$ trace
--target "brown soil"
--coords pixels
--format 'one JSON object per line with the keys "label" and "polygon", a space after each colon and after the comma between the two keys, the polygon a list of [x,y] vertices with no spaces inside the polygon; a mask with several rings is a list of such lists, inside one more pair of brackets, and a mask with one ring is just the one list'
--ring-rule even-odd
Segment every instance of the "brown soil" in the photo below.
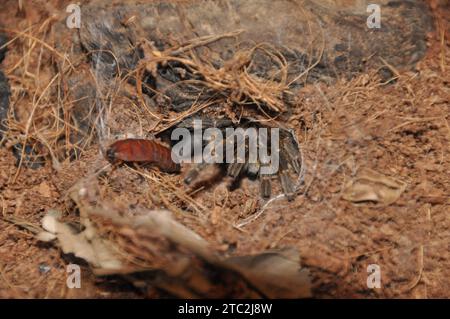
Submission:
{"label": "brown soil", "polygon": [[[341,79],[329,86],[320,83],[308,85],[299,92],[301,107],[296,109],[289,122],[299,137],[305,159],[306,175],[300,196],[290,203],[283,198],[270,203],[261,214],[255,215],[263,205],[258,199],[258,183],[245,178],[238,190],[228,191],[226,181],[214,182],[194,195],[195,200],[208,209],[208,216],[203,220],[184,217],[182,213],[176,215],[179,220],[210,242],[225,255],[240,255],[259,252],[265,249],[290,246],[299,249],[303,265],[311,271],[314,297],[353,298],[437,298],[450,297],[450,88],[450,50],[448,41],[450,8],[442,2],[430,0],[436,19],[436,29],[430,36],[427,56],[411,71],[396,70],[398,77],[394,83],[383,84],[376,71],[370,71],[350,80]],[[106,163],[99,152],[98,145],[93,145],[76,161],[62,163],[62,168],[55,172],[50,164],[35,170],[23,168],[17,176],[16,160],[7,146],[0,148],[0,198],[3,216],[0,220],[0,297],[7,298],[140,298],[141,294],[119,278],[97,279],[84,263],[82,289],[67,289],[65,265],[72,261],[71,256],[63,256],[57,247],[37,242],[32,231],[49,209],[62,210],[65,220],[75,219],[66,191],[79,179]],[[387,206],[365,203],[355,204],[342,199],[343,188],[359,168],[369,168],[407,183],[407,187],[398,200]],[[157,194],[152,184],[129,170],[118,168],[102,179],[105,186],[103,197],[121,203],[152,208],[177,203],[173,194]],[[51,1],[45,7],[37,0],[26,5],[27,21],[17,7],[17,1],[7,1],[0,13],[0,21],[10,29],[25,28],[27,24],[42,22],[49,11],[64,7],[62,1]],[[367,289],[367,267],[370,263],[381,266],[382,289]],[[14,94],[18,82],[12,80],[13,104],[24,105],[26,114],[30,108]],[[10,54],[3,63],[4,71],[12,67],[17,56]],[[182,175],[168,177],[176,184],[182,186]],[[248,221],[239,228],[233,226]]]}

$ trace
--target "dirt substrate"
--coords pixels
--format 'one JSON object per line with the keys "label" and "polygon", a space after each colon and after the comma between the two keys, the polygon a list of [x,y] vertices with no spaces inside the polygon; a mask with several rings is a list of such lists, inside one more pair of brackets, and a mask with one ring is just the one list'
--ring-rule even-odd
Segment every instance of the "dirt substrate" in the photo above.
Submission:
{"label": "dirt substrate", "polygon": [[[391,70],[398,73],[396,80],[384,84],[375,69],[349,80],[339,79],[332,86],[321,83],[309,84],[299,91],[299,103],[288,123],[296,132],[304,154],[305,180],[298,196],[292,203],[283,198],[273,201],[261,210],[266,203],[258,199],[259,187],[256,181],[244,179],[239,188],[229,191],[226,180],[210,182],[192,197],[205,208],[206,216],[193,218],[178,210],[175,195],[155,192],[155,184],[125,168],[117,169],[101,177],[102,197],[122,205],[172,208],[177,219],[203,237],[224,255],[232,256],[256,253],[273,248],[294,247],[299,251],[303,266],[310,270],[314,297],[355,298],[405,297],[410,298],[450,297],[450,72],[449,23],[450,9],[443,5],[434,12],[437,18],[436,31],[430,34],[428,53],[413,71]],[[61,210],[65,221],[76,220],[73,205],[67,197],[67,190],[79,180],[106,164],[96,144],[88,148],[77,161],[65,161],[57,171],[49,164],[37,169],[22,168],[17,175],[16,159],[7,147],[0,147],[0,198],[3,216],[0,220],[0,298],[28,298],[45,297],[68,298],[140,298],[142,294],[120,278],[95,278],[87,264],[82,263],[82,289],[68,289],[66,285],[66,266],[74,257],[62,255],[58,248],[37,241],[33,232],[49,209]],[[362,169],[369,169],[406,183],[406,188],[395,202],[387,205],[367,202],[356,203],[343,199],[344,188]],[[371,264],[380,265],[382,289],[367,289],[367,267]],[[19,15],[6,17],[8,10],[2,9],[0,21],[11,28],[24,18]],[[183,188],[182,175],[170,175],[169,180]],[[3,70],[11,69],[13,61],[7,57],[3,64]],[[8,1],[11,12],[17,12],[16,1]],[[17,81],[12,81],[12,105],[14,101]],[[35,11],[33,19],[38,22],[40,11]],[[154,297],[165,296],[155,289]],[[200,188],[201,181],[191,188]],[[209,177],[206,171],[202,181]]]}

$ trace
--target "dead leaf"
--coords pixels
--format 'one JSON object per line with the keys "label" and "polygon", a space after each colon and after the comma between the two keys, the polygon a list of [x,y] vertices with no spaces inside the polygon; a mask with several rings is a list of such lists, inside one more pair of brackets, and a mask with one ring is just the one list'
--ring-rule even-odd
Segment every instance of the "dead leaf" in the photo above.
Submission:
{"label": "dead leaf", "polygon": [[[256,255],[225,258],[200,236],[174,219],[170,211],[153,211],[137,208],[133,215],[124,214],[119,206],[115,206],[110,202],[103,202],[97,198],[96,183],[77,185],[70,193],[80,212],[80,221],[84,228],[80,233],[68,224],[61,223],[53,212],[46,215],[42,222],[45,232],[40,233],[37,238],[46,241],[53,241],[62,248],[64,253],[70,253],[85,260],[92,266],[95,275],[123,275],[137,287],[155,286],[181,298],[223,298],[227,297],[254,298],[262,297],[279,298],[303,298],[311,296],[310,283],[307,270],[301,268],[298,250],[290,249],[275,251],[266,251]],[[152,272],[147,278],[143,273]],[[107,231],[102,231],[102,227],[106,227]]]}
{"label": "dead leaf", "polygon": [[88,224],[85,230],[79,233],[75,233],[72,227],[67,224],[59,222],[54,214],[48,214],[43,218],[42,225],[46,231],[39,233],[36,239],[43,241],[50,241],[57,239],[59,245],[65,254],[71,253],[78,257],[83,259],[90,263],[94,267],[108,269],[120,269],[122,264],[118,256],[113,251],[107,242],[95,235],[95,231]]}
{"label": "dead leaf", "polygon": [[373,202],[384,206],[389,205],[395,202],[405,190],[407,185],[406,183],[397,179],[381,174],[370,169],[363,168],[359,170],[356,175],[355,178],[346,185],[343,191],[342,199],[356,203],[367,202]]}
{"label": "dead leaf", "polygon": [[299,270],[300,260],[298,251],[294,249],[288,248],[275,251],[268,251],[258,254],[250,256],[245,256],[233,257],[226,260],[226,263],[232,265],[257,287],[261,291],[265,293],[268,298],[300,298],[311,297],[309,274],[307,270],[303,269]]}

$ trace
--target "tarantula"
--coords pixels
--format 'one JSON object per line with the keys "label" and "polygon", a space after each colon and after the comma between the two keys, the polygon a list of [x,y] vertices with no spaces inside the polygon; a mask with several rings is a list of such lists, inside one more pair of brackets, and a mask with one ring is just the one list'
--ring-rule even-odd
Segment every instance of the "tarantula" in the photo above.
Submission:
{"label": "tarantula", "polygon": [[[282,190],[288,200],[293,200],[295,196],[296,186],[294,181],[292,180],[291,175],[301,176],[301,152],[297,141],[292,131],[287,129],[276,127],[267,127],[248,118],[242,118],[239,124],[235,124],[229,119],[225,117],[214,119],[195,117],[191,117],[180,122],[176,127],[188,129],[193,137],[195,129],[200,129],[202,133],[207,129],[212,128],[216,128],[221,130],[224,137],[220,146],[224,155],[227,150],[227,146],[232,152],[236,160],[230,163],[218,163],[228,176],[237,181],[246,175],[254,179],[258,178],[260,182],[260,193],[263,198],[270,198],[272,193],[271,181],[278,177]],[[272,130],[277,129],[279,134],[279,141],[278,145],[268,144],[268,155],[273,156],[278,162],[278,167],[275,171],[265,170],[263,168],[268,166],[268,162],[263,162],[259,157],[255,160],[250,160],[251,139],[247,137],[242,141],[245,148],[245,154],[239,154],[235,138],[235,135],[227,135],[226,130],[230,128],[241,129],[253,128],[257,129],[264,128],[268,130],[259,130],[259,132],[266,136],[261,136],[265,141],[269,141],[268,136],[271,136]],[[183,181],[188,185],[197,179],[200,172],[208,166],[213,164],[203,161],[200,163],[196,163],[186,174]],[[202,140],[202,151],[208,145],[209,140]],[[201,127],[196,127],[197,123],[201,121]],[[259,142],[257,148],[259,152],[261,145]]]}

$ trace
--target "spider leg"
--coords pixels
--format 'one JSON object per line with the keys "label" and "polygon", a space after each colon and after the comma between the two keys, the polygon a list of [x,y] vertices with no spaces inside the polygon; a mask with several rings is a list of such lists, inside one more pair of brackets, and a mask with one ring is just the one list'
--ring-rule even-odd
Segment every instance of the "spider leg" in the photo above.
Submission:
{"label": "spider leg", "polygon": [[232,163],[228,165],[227,172],[228,176],[229,176],[235,179],[236,178],[239,176],[242,170],[246,164],[244,163]]}
{"label": "spider leg", "polygon": [[[235,179],[239,176],[242,171],[246,171],[248,166],[248,164],[246,158],[248,158],[248,148],[244,143],[245,150],[244,154],[244,158],[241,158],[237,153],[236,151],[235,156],[236,161],[235,162],[228,165],[227,172],[228,175]],[[237,144],[237,148],[241,147]]]}
{"label": "spider leg", "polygon": [[290,141],[286,143],[283,143],[283,148],[287,155],[289,162],[297,174],[300,174],[301,170],[301,165],[298,157],[299,153],[294,147],[294,144]]}
{"label": "spider leg", "polygon": [[288,174],[288,162],[286,156],[282,150],[280,153],[280,168],[278,174],[281,185],[283,192],[289,201],[293,200],[294,198],[295,189],[294,184]]}
{"label": "spider leg", "polygon": [[256,177],[258,175],[260,168],[260,164],[256,162],[257,163],[248,163],[247,168],[247,173],[252,176]]}
{"label": "spider leg", "polygon": [[260,174],[260,189],[261,197],[266,198],[270,198],[271,196],[271,185],[270,178],[271,180],[271,175],[265,174]]}
{"label": "spider leg", "polygon": [[194,167],[190,170],[187,173],[185,178],[184,179],[184,183],[188,185],[192,183],[198,176],[200,172],[208,166],[208,163],[203,162],[201,163],[194,164]]}
{"label": "spider leg", "polygon": [[286,155],[287,159],[289,163],[297,174],[300,174],[301,168],[301,164],[299,160],[300,155],[300,151],[296,141],[294,139],[291,132],[285,132],[289,135],[282,139],[281,146],[282,151],[284,151]]}

